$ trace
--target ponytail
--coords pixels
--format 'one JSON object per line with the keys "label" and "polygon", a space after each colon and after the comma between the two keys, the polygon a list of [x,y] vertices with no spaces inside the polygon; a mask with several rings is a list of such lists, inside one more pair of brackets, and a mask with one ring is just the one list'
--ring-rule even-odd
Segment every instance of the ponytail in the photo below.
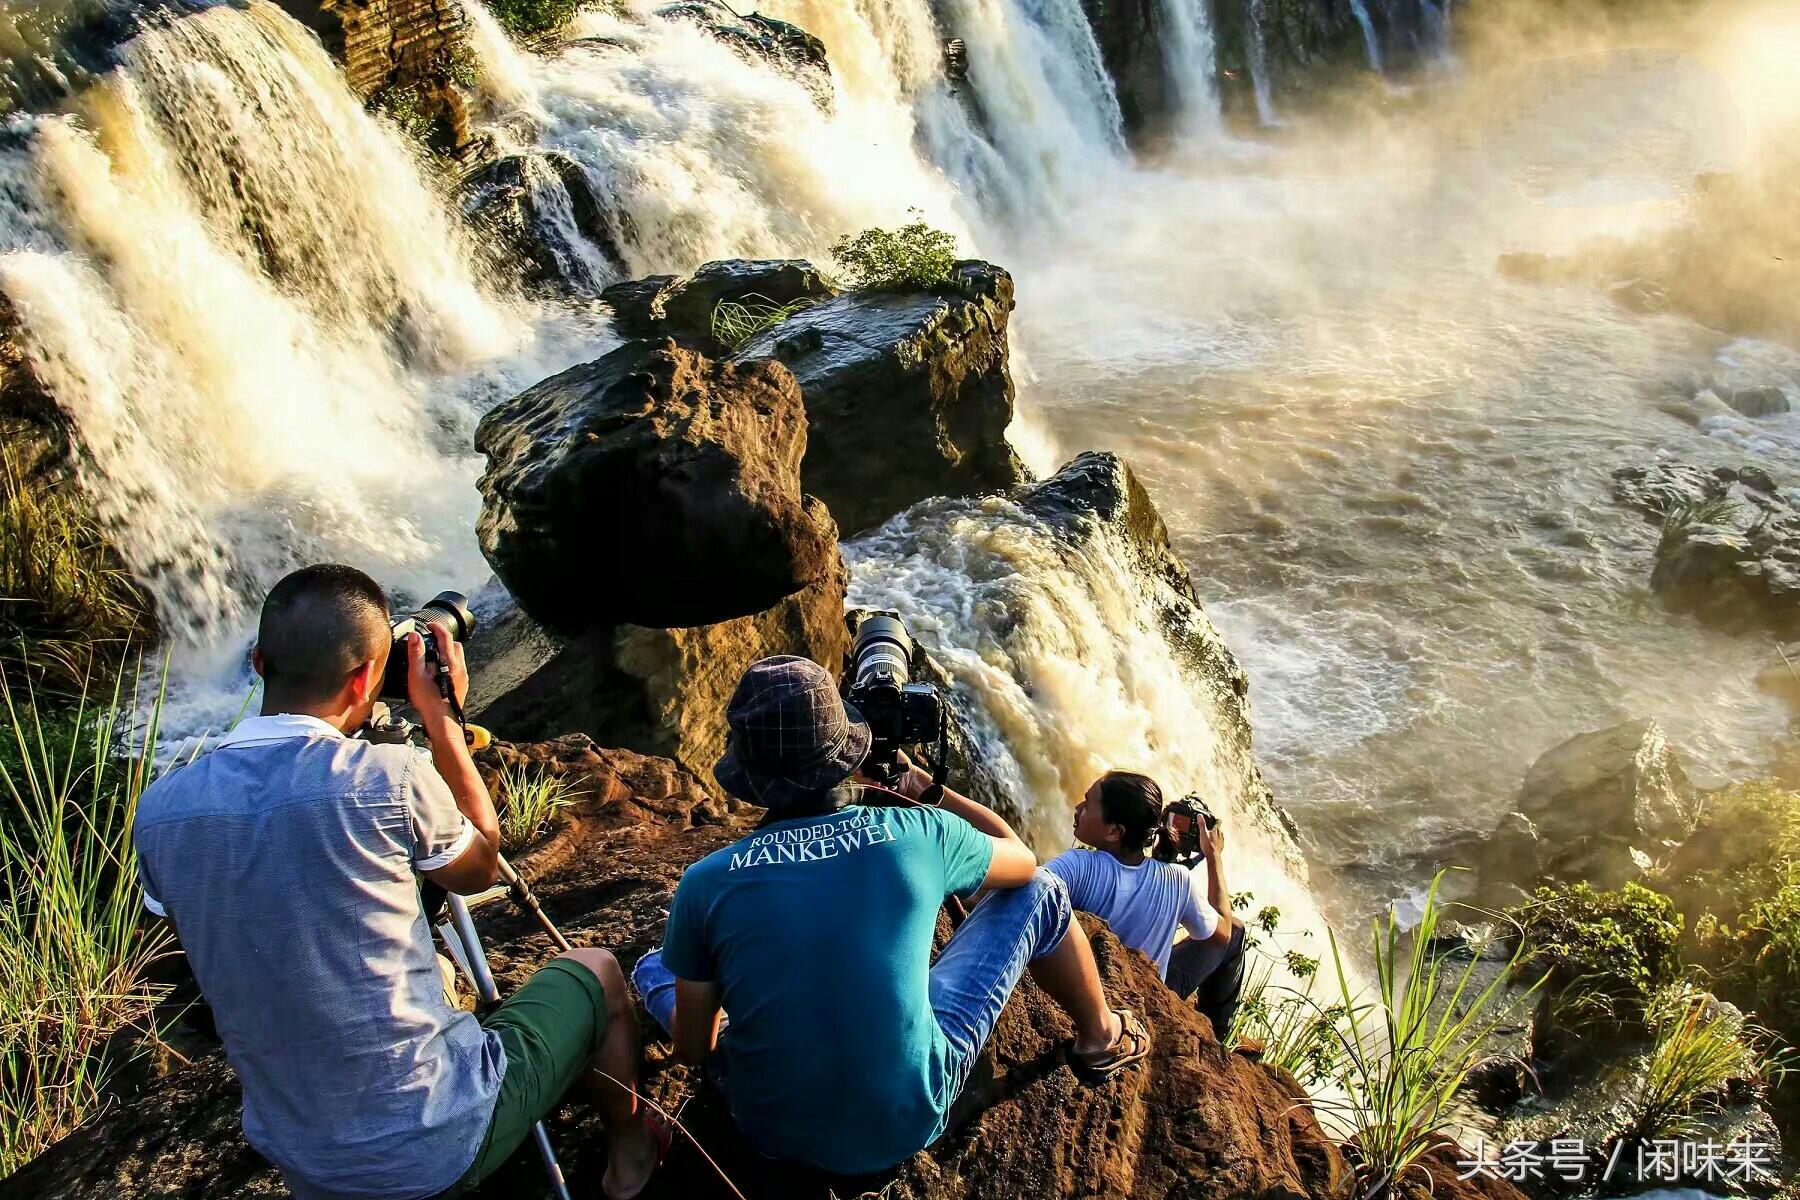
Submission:
{"label": "ponytail", "polygon": [[1125,771],[1110,771],[1101,777],[1098,784],[1102,817],[1107,823],[1120,825],[1125,831],[1125,847],[1153,854],[1159,849],[1164,801],[1159,785],[1147,775]]}

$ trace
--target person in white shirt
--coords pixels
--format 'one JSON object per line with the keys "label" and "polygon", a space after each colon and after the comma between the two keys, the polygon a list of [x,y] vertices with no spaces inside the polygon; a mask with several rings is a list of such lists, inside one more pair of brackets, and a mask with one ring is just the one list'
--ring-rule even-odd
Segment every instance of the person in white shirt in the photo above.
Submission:
{"label": "person in white shirt", "polygon": [[[1244,971],[1245,929],[1232,914],[1222,863],[1224,831],[1202,825],[1197,832],[1205,870],[1156,860],[1153,853],[1164,831],[1165,802],[1160,787],[1149,776],[1112,770],[1092,783],[1074,813],[1074,839],[1093,849],[1071,849],[1044,866],[1067,883],[1075,909],[1103,917],[1121,941],[1154,960],[1171,989],[1194,1000],[1222,1038],[1229,1026],[1240,1001]],[[1185,941],[1175,942],[1177,927],[1188,932]]]}

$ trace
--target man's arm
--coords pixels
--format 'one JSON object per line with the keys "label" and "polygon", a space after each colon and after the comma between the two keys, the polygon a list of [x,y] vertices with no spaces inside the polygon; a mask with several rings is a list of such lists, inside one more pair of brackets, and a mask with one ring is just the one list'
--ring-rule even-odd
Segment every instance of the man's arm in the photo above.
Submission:
{"label": "man's arm", "polygon": [[1208,902],[1218,915],[1218,924],[1207,941],[1221,945],[1229,942],[1237,923],[1232,911],[1229,891],[1225,879],[1222,860],[1225,838],[1222,828],[1207,829],[1202,822],[1198,832],[1200,847],[1207,866],[1208,878]]}
{"label": "man's arm", "polygon": [[[966,821],[993,842],[992,858],[981,888],[1006,890],[1022,887],[1031,880],[1039,865],[1037,856],[1004,819],[987,807],[946,787],[939,808]],[[916,800],[932,782],[930,774],[908,760],[908,768],[894,789],[908,799]]]}
{"label": "man's arm", "polygon": [[694,1066],[703,1066],[715,1047],[718,1039],[721,1008],[718,985],[714,982],[697,982],[677,978],[673,1038],[676,1054],[681,1061]]}
{"label": "man's arm", "polygon": [[[429,738],[434,768],[448,787],[459,811],[473,825],[475,835],[466,849],[448,865],[424,873],[427,879],[448,891],[466,895],[486,890],[497,881],[500,838],[497,814],[468,750],[462,726],[438,689],[436,675],[425,659],[423,642],[415,632],[407,637],[409,697]],[[458,708],[466,699],[468,680],[463,646],[452,638],[443,622],[432,622],[428,627],[443,661],[449,665]]]}

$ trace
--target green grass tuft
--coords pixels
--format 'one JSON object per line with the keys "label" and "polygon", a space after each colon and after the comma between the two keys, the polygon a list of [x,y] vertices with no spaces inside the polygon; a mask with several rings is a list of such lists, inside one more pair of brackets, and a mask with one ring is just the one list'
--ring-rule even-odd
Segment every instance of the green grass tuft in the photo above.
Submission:
{"label": "green grass tuft", "polygon": [[1638,1140],[1696,1135],[1703,1129],[1705,1118],[1718,1112],[1727,1087],[1738,1079],[1777,1082],[1787,1071],[1787,1057],[1769,1049],[1772,1038],[1766,1031],[1747,1022],[1740,1012],[1718,1004],[1712,997],[1687,985],[1675,984],[1658,992],[1647,1013],[1655,1037],[1625,1136]]}
{"label": "green grass tuft", "polygon": [[722,300],[716,305],[710,318],[710,329],[714,338],[734,351],[740,349],[759,334],[782,323],[797,313],[814,305],[815,300],[804,298],[784,305],[775,303],[760,295],[748,295],[741,302]]}
{"label": "green grass tuft", "polygon": [[499,819],[503,849],[512,853],[524,849],[545,833],[558,811],[573,803],[578,797],[564,779],[514,763],[501,771]]}
{"label": "green grass tuft", "polygon": [[168,932],[143,919],[131,830],[138,798],[151,779],[150,748],[155,744],[160,699],[141,724],[125,713],[123,686],[116,686],[105,709],[90,712],[84,699],[75,709],[73,738],[40,719],[28,693],[21,701],[0,671],[0,695],[13,743],[0,768],[0,1041],[0,1178],[9,1173],[91,1116],[103,1102],[107,1081],[132,1044],[114,1035],[130,1027],[150,1033],[153,1010],[163,991],[147,979],[150,966],[170,947]]}

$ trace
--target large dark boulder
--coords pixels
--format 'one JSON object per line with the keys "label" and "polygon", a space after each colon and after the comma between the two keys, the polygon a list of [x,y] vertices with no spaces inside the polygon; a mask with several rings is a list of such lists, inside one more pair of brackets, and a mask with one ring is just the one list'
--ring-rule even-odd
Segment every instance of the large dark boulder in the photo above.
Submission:
{"label": "large dark boulder", "polygon": [[707,777],[726,743],[725,708],[745,668],[762,657],[784,653],[809,658],[838,673],[849,645],[843,617],[847,575],[835,554],[828,575],[760,612],[714,624],[673,628],[607,624],[571,634],[556,634],[517,610],[479,628],[469,648],[472,682],[467,706],[472,719],[515,737],[548,738],[575,732],[596,736],[613,745],[670,758]]}
{"label": "large dark boulder", "polygon": [[497,268],[517,276],[525,287],[536,292],[596,296],[622,272],[623,260],[605,208],[581,165],[564,153],[535,151],[501,157],[483,164],[467,176],[459,189],[464,216],[488,235],[480,243],[493,254]]}
{"label": "large dark boulder", "polygon": [[681,0],[655,10],[658,17],[692,22],[751,61],[766,64],[802,83],[820,108],[830,112],[834,97],[829,61],[824,42],[798,26],[758,13],[740,14],[719,0]]}
{"label": "large dark boulder", "polygon": [[1638,878],[1693,831],[1699,812],[1698,798],[1673,747],[1656,721],[1638,721],[1576,736],[1544,753],[1532,766],[1521,787],[1514,811],[1503,818],[1481,852],[1483,885],[1492,891],[1511,885],[1528,890],[1542,880],[1585,881],[1606,890]]}
{"label": "large dark boulder", "polygon": [[793,372],[805,397],[810,435],[801,474],[806,491],[825,501],[846,536],[878,524],[924,498],[1005,489],[1025,481],[1029,475],[1004,435],[1014,415],[1014,387],[1008,365],[1007,325],[1014,303],[1011,275],[988,262],[959,263],[951,285],[932,291],[858,291],[824,300],[751,339],[732,359],[737,362],[778,360]]}
{"label": "large dark boulder", "polygon": [[1800,631],[1800,510],[1766,471],[1756,467],[1701,469],[1674,461],[1661,461],[1650,466],[1624,468],[1614,473],[1614,497],[1662,523],[1649,584],[1666,606],[1731,631],[1765,628],[1789,637]]}
{"label": "large dark boulder", "polygon": [[779,363],[761,360],[718,362],[672,343],[630,342],[595,362],[571,368],[496,408],[481,421],[475,441],[489,462],[479,484],[485,501],[477,529],[483,552],[525,611],[554,628],[573,633],[625,623],[663,627],[705,625],[755,614],[832,575],[838,568],[836,529],[822,504],[801,494],[799,469],[807,442],[806,413],[793,375]]}
{"label": "large dark boulder", "polygon": [[[1147,1063],[1098,1088],[1080,1086],[1062,1061],[1070,1024],[1032,982],[1024,981],[1011,999],[943,1138],[882,1179],[892,1200],[995,1200],[1019,1196],[1096,1196],[1196,1200],[1348,1200],[1353,1190],[1349,1168],[1290,1076],[1224,1049],[1203,1017],[1164,988],[1153,965],[1089,919],[1100,976],[1112,1002],[1143,1014],[1155,1033]],[[672,764],[608,749],[576,737],[541,746],[495,746],[478,759],[486,776],[510,764],[562,778],[579,798],[548,838],[515,859],[549,913],[576,944],[608,947],[629,967],[657,942],[675,884],[686,865],[749,831],[758,815],[724,803],[707,781]],[[148,1200],[149,1196],[223,1200],[286,1196],[278,1174],[247,1146],[238,1129],[241,1099],[229,1067],[214,1053],[109,1108],[6,1182],[8,1200]],[[791,1165],[760,1160],[718,1122],[716,1106],[696,1094],[695,1073],[674,1063],[663,1040],[648,1033],[641,1088],[690,1127],[748,1200],[817,1200],[861,1191]],[[503,901],[479,907],[476,918],[501,989],[510,995],[553,952],[536,926]],[[599,1195],[606,1143],[593,1108],[578,1099],[548,1124],[573,1194]],[[687,1139],[678,1136],[676,1149],[643,1200],[724,1200],[733,1194]],[[544,1188],[542,1165],[527,1146],[476,1194],[488,1197],[537,1196]]]}

